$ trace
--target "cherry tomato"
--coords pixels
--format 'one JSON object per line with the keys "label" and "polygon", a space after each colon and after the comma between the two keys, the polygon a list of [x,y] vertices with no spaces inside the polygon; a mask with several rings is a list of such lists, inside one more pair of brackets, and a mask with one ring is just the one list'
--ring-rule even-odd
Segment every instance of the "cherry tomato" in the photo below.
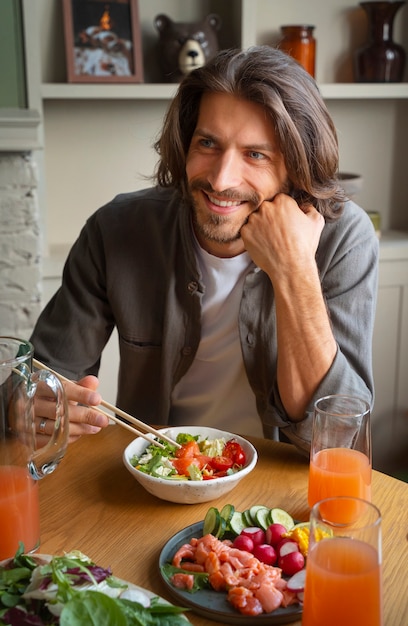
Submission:
{"label": "cherry tomato", "polygon": [[233,460],[231,457],[225,456],[216,456],[210,459],[210,465],[216,472],[220,471],[224,472],[231,468],[233,465]]}
{"label": "cherry tomato", "polygon": [[241,466],[245,465],[246,460],[246,456],[244,451],[242,447],[238,442],[233,440],[229,440],[225,445],[223,452],[224,455],[229,457],[233,460],[233,464],[236,465]]}

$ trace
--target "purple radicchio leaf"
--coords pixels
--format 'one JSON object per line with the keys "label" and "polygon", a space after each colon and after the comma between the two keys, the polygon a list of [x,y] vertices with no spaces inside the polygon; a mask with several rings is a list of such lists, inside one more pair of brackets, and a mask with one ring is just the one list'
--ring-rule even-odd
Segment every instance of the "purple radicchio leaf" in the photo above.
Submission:
{"label": "purple radicchio leaf", "polygon": [[[112,575],[111,568],[106,569],[95,565],[91,565],[86,567],[91,573],[97,582],[99,583]],[[71,568],[67,569],[67,574],[76,576],[79,581],[86,582],[93,582],[90,576],[85,571],[78,567],[79,568]]]}
{"label": "purple radicchio leaf", "polygon": [[13,607],[8,610],[3,616],[2,618],[4,622],[13,626],[44,626],[44,622],[40,616],[31,614],[18,607]]}

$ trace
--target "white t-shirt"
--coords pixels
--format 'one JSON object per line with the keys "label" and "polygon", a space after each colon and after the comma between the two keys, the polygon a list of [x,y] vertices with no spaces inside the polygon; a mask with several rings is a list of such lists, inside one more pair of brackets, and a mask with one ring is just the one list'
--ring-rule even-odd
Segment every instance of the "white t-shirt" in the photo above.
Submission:
{"label": "white t-shirt", "polygon": [[204,251],[197,243],[197,256],[205,287],[202,305],[202,336],[195,359],[190,368],[174,389],[172,400],[172,425],[197,425],[202,424],[245,435],[262,436],[262,425],[256,409],[255,396],[250,386],[246,375],[242,357],[238,325],[238,316],[244,280],[253,263],[247,253],[230,258],[219,258]]}

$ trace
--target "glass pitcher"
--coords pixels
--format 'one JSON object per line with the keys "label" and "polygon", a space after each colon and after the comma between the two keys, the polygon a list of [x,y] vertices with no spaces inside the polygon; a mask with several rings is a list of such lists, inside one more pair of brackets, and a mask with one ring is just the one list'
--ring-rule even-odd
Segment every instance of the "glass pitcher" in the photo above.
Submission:
{"label": "glass pitcher", "polygon": [[[25,552],[31,552],[39,546],[40,533],[38,480],[55,470],[65,453],[68,442],[69,425],[67,401],[62,384],[56,376],[47,370],[32,373],[32,363],[34,348],[30,342],[11,337],[0,337],[0,560],[14,556],[21,541]],[[55,411],[55,420],[47,420],[53,430],[48,442],[43,447],[37,447],[36,434],[39,425],[34,413],[34,396],[41,396],[44,402],[54,403]]]}

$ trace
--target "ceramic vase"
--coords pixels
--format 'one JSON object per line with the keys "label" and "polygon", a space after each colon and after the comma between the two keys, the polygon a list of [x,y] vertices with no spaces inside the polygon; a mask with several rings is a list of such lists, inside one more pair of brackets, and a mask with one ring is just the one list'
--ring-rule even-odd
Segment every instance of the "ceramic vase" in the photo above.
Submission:
{"label": "ceramic vase", "polygon": [[404,48],[393,40],[393,26],[395,17],[399,9],[404,5],[406,1],[372,1],[368,2],[361,2],[360,6],[365,10],[368,20],[369,36],[367,44],[355,52],[355,77],[357,82],[385,82],[402,82],[406,57]]}

